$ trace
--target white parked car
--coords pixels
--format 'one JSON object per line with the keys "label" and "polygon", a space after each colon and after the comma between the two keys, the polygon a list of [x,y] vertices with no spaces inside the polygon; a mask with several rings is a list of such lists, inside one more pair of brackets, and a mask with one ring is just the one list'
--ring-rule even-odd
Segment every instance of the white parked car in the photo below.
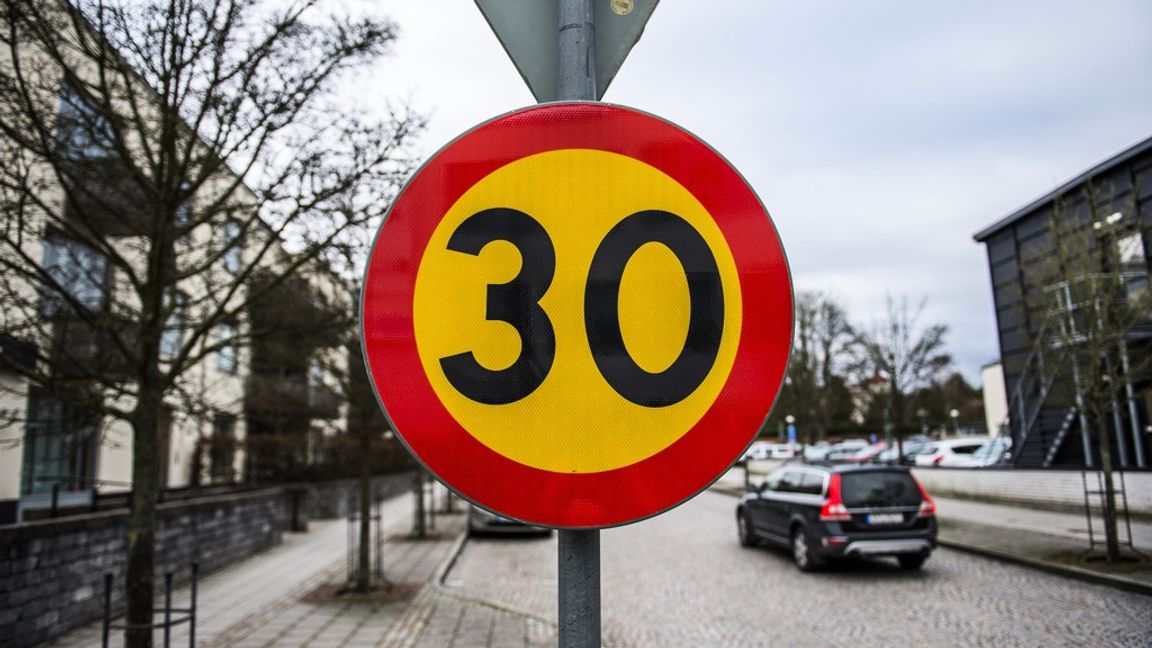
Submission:
{"label": "white parked car", "polygon": [[818,460],[836,463],[845,461],[848,457],[852,456],[868,448],[870,444],[866,441],[861,439],[849,439],[833,445],[823,450]]}
{"label": "white parked car", "polygon": [[938,465],[945,467],[982,467],[1005,462],[1010,457],[1011,439],[1007,437],[1001,437],[986,442],[972,454],[954,454],[943,458]]}
{"label": "white parked car", "polygon": [[769,458],[771,452],[767,449],[768,444],[763,442],[755,442],[746,450],[744,457],[745,460],[763,460]]}
{"label": "white parked car", "polygon": [[791,445],[786,444],[762,442],[758,442],[753,444],[745,454],[745,459],[760,460],[778,459],[777,460],[789,459],[795,456],[796,451]]}
{"label": "white parked car", "polygon": [[816,462],[824,460],[833,446],[828,441],[820,441],[812,445],[808,445],[803,448],[803,458],[805,461]]}
{"label": "white parked car", "polygon": [[948,457],[957,456],[970,456],[988,442],[988,438],[966,438],[937,441],[933,442],[919,454],[915,458],[915,465],[919,467],[938,466]]}

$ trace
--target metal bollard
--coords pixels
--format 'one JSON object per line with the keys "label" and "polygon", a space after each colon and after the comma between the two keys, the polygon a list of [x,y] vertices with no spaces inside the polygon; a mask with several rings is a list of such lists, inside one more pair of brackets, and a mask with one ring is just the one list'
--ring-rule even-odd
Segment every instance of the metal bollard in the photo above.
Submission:
{"label": "metal bollard", "polygon": [[191,568],[190,604],[189,609],[189,617],[190,621],[189,632],[189,648],[195,648],[196,611],[197,609],[197,591],[199,566],[197,562],[193,562]]}
{"label": "metal bollard", "polygon": [[163,643],[165,648],[170,648],[171,622],[172,600],[171,602],[172,586],[172,573],[168,571],[165,575],[165,595],[164,618]]}
{"label": "metal bollard", "polygon": [[110,631],[111,599],[113,580],[113,575],[107,572],[104,576],[104,610],[102,628],[102,648],[108,648],[109,643]]}

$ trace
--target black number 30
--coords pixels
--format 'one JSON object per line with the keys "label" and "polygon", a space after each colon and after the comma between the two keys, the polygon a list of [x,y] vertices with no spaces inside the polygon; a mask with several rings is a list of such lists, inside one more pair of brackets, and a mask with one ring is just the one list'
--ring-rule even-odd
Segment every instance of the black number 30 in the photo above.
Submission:
{"label": "black number 30", "polygon": [[[724,323],[723,290],[715,258],[701,234],[681,217],[666,211],[648,210],[629,215],[608,232],[593,256],[585,291],[585,326],[590,349],[600,372],[615,391],[628,400],[641,406],[662,407],[678,403],[697,389],[711,369],[718,354]],[[546,378],[555,358],[555,337],[552,323],[538,302],[550,286],[555,272],[555,249],[545,229],[529,215],[506,207],[481,211],[468,218],[454,231],[447,248],[476,256],[490,241],[505,240],[516,246],[522,258],[521,272],[508,283],[488,285],[486,319],[506,322],[515,328],[523,341],[520,356],[509,368],[493,371],[480,366],[471,351],[439,360],[449,382],[466,397],[485,404],[509,404],[531,394]],[[690,317],[685,345],[676,359],[667,369],[653,374],[640,367],[628,353],[621,332],[618,307],[621,278],[628,263],[639,248],[652,241],[666,246],[679,259],[689,284]]]}

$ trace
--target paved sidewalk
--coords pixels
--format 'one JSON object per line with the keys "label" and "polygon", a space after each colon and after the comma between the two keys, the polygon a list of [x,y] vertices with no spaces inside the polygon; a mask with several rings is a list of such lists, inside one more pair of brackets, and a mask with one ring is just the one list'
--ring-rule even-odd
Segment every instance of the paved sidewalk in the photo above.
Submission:
{"label": "paved sidewalk", "polygon": [[[412,524],[413,497],[408,493],[383,503],[385,575],[406,594],[393,602],[329,600],[317,603],[315,594],[323,585],[342,584],[345,577],[346,522],[342,520],[312,522],[308,533],[286,534],[283,544],[203,578],[200,582],[196,648],[474,648],[525,648],[554,645],[555,627],[545,620],[453,594],[438,583],[461,547],[464,538],[465,514],[436,515],[437,539],[416,541],[407,537]],[[96,623],[77,630],[48,645],[64,648],[98,648],[101,644],[101,625]],[[188,627],[183,624],[173,629],[171,645],[176,648],[188,647]],[[189,593],[186,587],[174,592],[174,607],[186,607]],[[122,633],[114,632],[109,645],[122,648]],[[158,632],[156,646],[163,646]]]}
{"label": "paved sidewalk", "polygon": [[[1065,575],[1152,595],[1152,563],[1130,564],[1110,567],[1097,561],[1085,562],[1080,560],[1090,547],[1087,520],[1083,513],[1068,513],[942,497],[935,497],[940,528],[939,541],[943,546],[1019,563]],[[1152,523],[1134,518],[1131,523],[1132,545],[1145,556],[1152,559]],[[735,495],[744,493],[744,470],[739,468],[731,470],[713,485],[713,489]],[[1100,519],[1095,519],[1093,529],[1097,542],[1101,542],[1102,527]],[[1121,527],[1120,540],[1127,540],[1127,530]],[[753,471],[752,481],[763,479]]]}
{"label": "paved sidewalk", "polygon": [[[1102,553],[1102,524],[1100,518],[1093,521],[1097,547],[1090,562],[1081,559],[1088,553],[1089,542],[1088,521],[1083,514],[1053,512],[1013,506],[938,497],[937,501],[941,544],[953,548],[1028,565],[1049,571],[1152,595],[1152,542],[1152,523],[1136,520],[1131,521],[1131,538],[1133,547],[1146,557],[1144,563],[1125,563],[1110,567],[1099,558]],[[1121,542],[1128,539],[1127,530],[1121,525],[1119,532]],[[1128,549],[1122,549],[1122,554],[1131,555]]]}

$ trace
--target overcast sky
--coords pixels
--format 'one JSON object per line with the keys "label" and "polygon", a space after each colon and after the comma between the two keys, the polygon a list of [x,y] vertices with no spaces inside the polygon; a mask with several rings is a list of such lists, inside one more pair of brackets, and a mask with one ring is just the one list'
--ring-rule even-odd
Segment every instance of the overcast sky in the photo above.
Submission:
{"label": "overcast sky", "polygon": [[[968,380],[978,383],[980,366],[996,360],[999,352],[984,248],[971,235],[1079,173],[1152,134],[1152,3],[1147,0],[979,0],[928,2],[923,0],[663,1],[603,99],[657,114],[696,134],[728,158],[756,190],[780,230],[797,290],[822,290],[839,297],[855,320],[868,326],[882,315],[886,294],[928,299],[925,321],[949,324],[948,346]],[[395,48],[358,95],[369,106],[384,99],[406,100],[432,118],[421,147],[428,156],[474,124],[535,101],[472,1],[404,1],[382,5],[402,30]]]}

